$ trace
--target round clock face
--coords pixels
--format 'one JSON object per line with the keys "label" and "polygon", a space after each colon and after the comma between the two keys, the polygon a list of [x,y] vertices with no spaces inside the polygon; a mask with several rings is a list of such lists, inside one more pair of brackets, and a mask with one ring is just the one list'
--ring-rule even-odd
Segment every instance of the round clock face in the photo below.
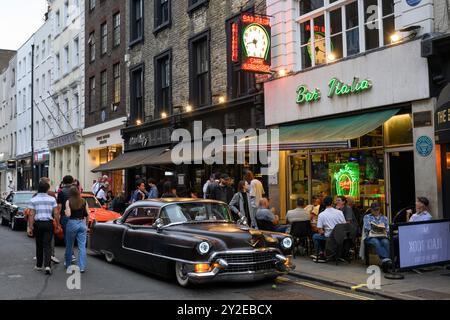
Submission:
{"label": "round clock face", "polygon": [[266,59],[267,57],[268,49],[270,44],[270,40],[268,34],[265,29],[261,25],[257,24],[251,24],[245,28],[243,36],[244,45],[248,57],[253,57]]}

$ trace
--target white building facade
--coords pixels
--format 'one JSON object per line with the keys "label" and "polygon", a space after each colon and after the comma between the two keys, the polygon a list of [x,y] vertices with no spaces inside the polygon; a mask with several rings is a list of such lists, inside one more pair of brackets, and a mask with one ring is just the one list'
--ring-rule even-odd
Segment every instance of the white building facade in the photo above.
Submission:
{"label": "white building facade", "polygon": [[432,0],[300,0],[267,0],[267,14],[272,17],[272,69],[284,71],[265,84],[265,110],[266,126],[280,129],[280,170],[270,189],[271,198],[278,199],[282,213],[295,206],[295,200],[300,197],[312,201],[313,196],[322,194],[352,196],[363,213],[375,200],[382,205],[383,210],[394,222],[404,216],[406,207],[414,206],[416,196],[426,196],[430,201],[430,209],[434,217],[443,217],[437,187],[436,154],[433,127],[433,114],[436,101],[430,95],[427,59],[421,57],[421,36],[434,31],[434,9]]}
{"label": "white building facade", "polygon": [[0,75],[0,196],[5,197],[10,191],[14,190],[17,184],[16,177],[16,164],[15,160],[17,147],[17,132],[16,128],[17,120],[16,95],[16,55],[9,62],[9,64]]}
{"label": "white building facade", "polygon": [[53,92],[52,83],[53,57],[53,35],[52,33],[53,29],[51,20],[47,19],[41,28],[34,34],[35,47],[34,52],[35,56],[34,61],[34,150],[34,167],[36,177],[48,177],[49,159],[49,155],[48,140],[55,138],[58,131],[58,125],[54,116],[53,102],[51,97]]}
{"label": "white building facade", "polygon": [[17,166],[17,190],[28,190],[32,188],[32,171],[31,167],[32,163],[31,157],[32,157],[31,151],[32,147],[31,141],[32,133],[31,113],[32,103],[32,73],[34,34],[17,50],[17,80],[16,84],[17,106],[17,150],[16,154]]}
{"label": "white building facade", "polygon": [[52,77],[52,94],[49,104],[54,112],[53,114],[56,119],[55,133],[56,137],[48,141],[48,145],[50,152],[49,175],[53,187],[58,186],[64,175],[72,175],[84,185],[84,157],[80,156],[84,153],[81,132],[84,126],[84,61],[85,57],[84,48],[85,35],[84,28],[84,16],[85,0],[54,0],[49,2],[50,6],[50,19],[53,30],[52,51],[53,66]]}

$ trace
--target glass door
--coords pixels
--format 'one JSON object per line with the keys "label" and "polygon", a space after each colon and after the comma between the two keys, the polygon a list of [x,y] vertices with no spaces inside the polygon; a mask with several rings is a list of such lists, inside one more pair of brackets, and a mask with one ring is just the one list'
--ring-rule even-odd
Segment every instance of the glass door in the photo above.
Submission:
{"label": "glass door", "polygon": [[295,154],[289,156],[289,175],[290,179],[289,184],[289,194],[288,199],[287,210],[292,210],[290,209],[296,208],[296,202],[298,198],[304,198],[307,202],[309,199],[309,183],[310,167],[307,152],[303,152]]}

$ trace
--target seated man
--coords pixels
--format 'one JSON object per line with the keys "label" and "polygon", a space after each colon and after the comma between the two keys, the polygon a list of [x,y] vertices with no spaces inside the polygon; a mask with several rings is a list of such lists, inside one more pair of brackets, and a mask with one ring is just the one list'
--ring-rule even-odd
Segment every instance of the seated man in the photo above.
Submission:
{"label": "seated man", "polygon": [[286,225],[278,225],[279,220],[278,216],[275,216],[269,208],[269,202],[267,198],[262,198],[259,203],[259,207],[256,213],[256,220],[265,223],[268,227],[269,230],[266,231],[272,231],[277,232],[286,233],[288,226]]}
{"label": "seated man", "polygon": [[388,238],[389,227],[389,223],[387,217],[381,214],[381,209],[379,203],[375,202],[371,206],[371,213],[366,215],[364,218],[364,232],[366,237],[365,240],[365,244],[374,247],[382,263],[383,272],[387,273],[392,264],[390,257],[390,242]]}
{"label": "seated man", "polygon": [[416,209],[416,213],[414,215],[412,211],[413,210],[407,210],[408,220],[408,222],[419,222],[428,221],[432,220],[432,217],[428,209],[429,205],[429,201],[427,198],[423,197],[418,197],[415,205]]}
{"label": "seated man", "polygon": [[328,196],[323,200],[323,204],[327,207],[323,212],[319,214],[317,223],[318,233],[313,235],[313,240],[316,253],[319,250],[319,257],[311,256],[313,259],[317,259],[317,262],[326,262],[324,250],[326,241],[331,234],[334,228],[338,224],[345,224],[346,222],[345,218],[342,212],[332,207],[333,203],[333,199]]}
{"label": "seated man", "polygon": [[305,200],[302,198],[298,198],[297,201],[297,208],[292,210],[288,211],[286,217],[286,221],[288,224],[292,224],[294,222],[306,221],[310,221],[310,214],[306,211],[305,206]]}

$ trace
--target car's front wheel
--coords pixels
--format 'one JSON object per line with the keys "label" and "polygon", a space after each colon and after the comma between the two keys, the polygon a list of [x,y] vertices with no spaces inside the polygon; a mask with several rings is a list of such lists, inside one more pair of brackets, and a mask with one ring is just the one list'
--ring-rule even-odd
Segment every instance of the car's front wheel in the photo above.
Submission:
{"label": "car's front wheel", "polygon": [[175,270],[176,278],[180,286],[184,287],[188,287],[190,283],[189,280],[185,266],[185,264],[178,262],[176,262],[175,266]]}
{"label": "car's front wheel", "polygon": [[14,231],[18,231],[18,224],[15,217],[11,217],[11,229]]}

